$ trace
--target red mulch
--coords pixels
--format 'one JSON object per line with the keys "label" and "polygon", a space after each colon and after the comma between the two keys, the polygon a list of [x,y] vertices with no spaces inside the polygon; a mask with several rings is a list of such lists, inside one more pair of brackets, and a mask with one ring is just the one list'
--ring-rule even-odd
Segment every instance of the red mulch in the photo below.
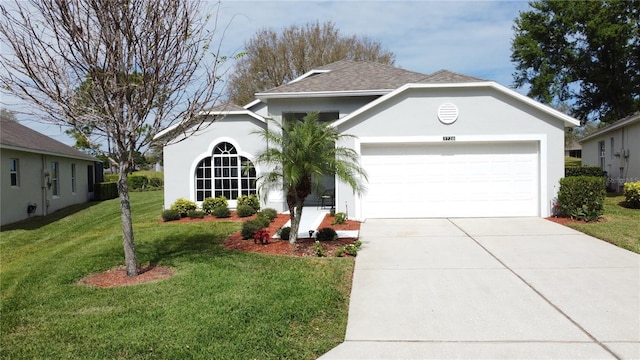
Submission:
{"label": "red mulch", "polygon": [[[256,244],[253,239],[243,240],[240,231],[232,234],[223,244],[225,248],[273,255],[294,256],[316,256],[314,245],[315,240],[308,238],[299,238],[296,244],[290,244],[287,240],[270,239],[268,244]],[[161,280],[175,275],[175,270],[171,268],[162,266],[149,266],[140,268],[140,274],[135,277],[128,277],[124,265],[105,272],[89,275],[79,280],[77,284],[90,285],[102,288],[125,286]],[[355,242],[357,238],[341,238],[334,241],[322,241],[321,246],[326,251],[326,256],[333,257],[336,249]],[[332,217],[327,215],[318,229],[331,226],[334,230],[360,230],[360,222],[349,220],[342,224],[331,225]],[[255,218],[255,216],[241,218],[233,211],[230,217],[218,219],[212,216],[206,216],[202,219],[183,218],[174,222],[234,221],[244,221]],[[289,219],[289,215],[279,214],[266,230],[273,236]]]}
{"label": "red mulch", "polygon": [[[590,223],[583,220],[579,220],[570,218],[562,217],[557,217],[551,216],[544,219],[563,225],[567,226],[565,225],[572,223],[585,224]],[[601,222],[606,221],[602,218],[597,221],[592,221],[595,222]]]}

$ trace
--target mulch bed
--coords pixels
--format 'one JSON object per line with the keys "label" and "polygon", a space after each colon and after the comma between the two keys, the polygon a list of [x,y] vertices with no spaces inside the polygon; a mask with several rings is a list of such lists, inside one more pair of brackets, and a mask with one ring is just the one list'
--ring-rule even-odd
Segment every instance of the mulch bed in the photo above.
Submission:
{"label": "mulch bed", "polygon": [[583,220],[571,219],[573,218],[559,217],[551,216],[544,219],[563,225],[572,224],[572,223],[579,224],[585,224],[597,222],[604,222],[605,220],[606,219],[602,218],[597,221],[588,222]]}
{"label": "mulch bed", "polygon": [[[223,245],[226,249],[231,249],[273,255],[306,257],[307,256],[317,257],[314,246],[316,240],[308,238],[299,238],[296,244],[290,244],[287,240],[270,239],[268,244],[256,244],[253,239],[243,240],[240,231],[230,235]],[[77,284],[94,286],[104,288],[133,285],[155,281],[169,278],[175,274],[175,270],[169,267],[148,265],[139,269],[139,275],[135,277],[128,277],[124,265],[104,272],[90,275],[79,280]],[[357,238],[341,238],[334,241],[324,241],[320,243],[329,258],[335,256],[336,249],[355,242]],[[349,220],[342,224],[331,225],[333,217],[326,215],[318,229],[331,226],[334,230],[360,230],[360,222]],[[242,218],[233,211],[230,217],[221,219],[211,216],[206,216],[201,219],[183,218],[174,222],[240,221],[244,221],[255,218],[255,215]],[[289,215],[279,214],[266,230],[273,236],[290,219]]]}

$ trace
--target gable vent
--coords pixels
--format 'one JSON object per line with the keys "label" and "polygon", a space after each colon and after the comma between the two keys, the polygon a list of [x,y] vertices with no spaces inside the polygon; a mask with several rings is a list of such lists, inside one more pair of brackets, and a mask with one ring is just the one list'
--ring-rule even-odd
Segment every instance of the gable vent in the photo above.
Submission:
{"label": "gable vent", "polygon": [[451,124],[457,120],[459,114],[458,109],[454,104],[450,103],[443,103],[438,109],[438,118],[442,123],[447,124]]}

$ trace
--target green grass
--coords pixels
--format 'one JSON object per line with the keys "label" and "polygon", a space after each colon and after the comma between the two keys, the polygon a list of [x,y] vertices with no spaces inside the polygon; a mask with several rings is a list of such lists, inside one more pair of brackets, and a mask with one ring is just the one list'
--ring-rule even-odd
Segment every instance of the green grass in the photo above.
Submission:
{"label": "green grass", "polygon": [[582,161],[581,158],[567,157],[565,157],[565,167],[578,167],[582,165]]}
{"label": "green grass", "polygon": [[626,208],[621,205],[625,200],[624,196],[608,196],[605,200],[605,206],[604,221],[587,223],[571,223],[567,225],[570,227],[618,246],[640,254],[640,209],[632,209]]}
{"label": "green grass", "polygon": [[208,359],[310,359],[321,355],[341,342],[345,333],[353,260],[348,258],[294,258],[262,255],[226,250],[220,246],[228,234],[241,228],[238,223],[158,223],[162,201],[161,191],[131,193],[137,251],[140,264],[153,263],[174,267],[178,273],[172,278],[153,283],[107,289],[76,285],[77,280],[89,274],[103,271],[123,263],[118,199],[69,208],[48,218],[34,218],[26,222],[3,228],[0,234],[1,260],[0,357],[6,359],[31,358],[104,359],[172,359],[185,358]]}

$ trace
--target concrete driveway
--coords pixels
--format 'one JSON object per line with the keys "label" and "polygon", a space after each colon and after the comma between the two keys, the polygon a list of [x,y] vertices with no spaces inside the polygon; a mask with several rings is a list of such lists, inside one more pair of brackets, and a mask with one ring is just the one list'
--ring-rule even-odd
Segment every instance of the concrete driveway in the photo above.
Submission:
{"label": "concrete driveway", "polygon": [[428,358],[501,359],[561,358],[640,359],[640,256],[584,234],[540,218],[493,218],[489,219],[428,219],[368,220],[362,224],[360,238],[363,244],[356,261],[345,342],[321,357],[321,359],[424,359]]}

